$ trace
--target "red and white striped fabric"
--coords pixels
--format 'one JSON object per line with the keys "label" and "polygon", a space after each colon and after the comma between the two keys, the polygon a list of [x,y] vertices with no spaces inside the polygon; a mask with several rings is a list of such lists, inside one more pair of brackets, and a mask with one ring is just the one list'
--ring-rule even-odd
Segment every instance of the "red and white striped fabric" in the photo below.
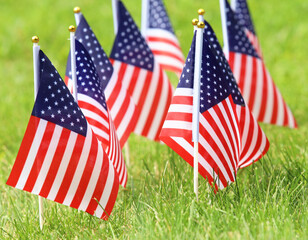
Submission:
{"label": "red and white striped fabric", "polygon": [[113,163],[115,168],[118,172],[120,184],[124,187],[126,186],[127,178],[127,171],[121,149],[114,125],[108,109],[104,95],[104,90],[102,86],[102,82],[96,71],[93,61],[85,48],[77,39],[75,43],[76,47],[76,72],[77,78],[78,104],[97,137],[102,144],[109,158]]}
{"label": "red and white striped fabric", "polygon": [[159,134],[165,117],[172,98],[173,89],[166,75],[163,71],[160,65],[156,62],[152,53],[133,20],[121,1],[118,1],[119,24],[118,31],[110,57],[114,70],[114,72],[132,97],[138,109],[137,118],[137,123],[134,132],[153,140],[159,141]]}
{"label": "red and white striped fabric", "polygon": [[261,47],[257,36],[253,33],[251,32],[247,29],[245,29],[245,32],[249,40],[259,56],[262,58],[263,54],[262,53]]}
{"label": "red and white striped fabric", "polygon": [[146,26],[143,34],[144,34],[150,48],[155,56],[156,60],[160,63],[163,69],[166,70],[172,71],[180,75],[182,71],[184,64],[184,57],[177,38],[175,34],[170,21],[166,10],[162,1],[160,0],[142,0],[144,1],[148,1],[147,13],[146,14],[147,18],[145,23],[141,23]]}
{"label": "red and white striped fabric", "polygon": [[109,216],[114,205],[117,195],[119,186],[118,175],[92,130],[86,121],[84,116],[59,75],[46,56],[40,50],[40,67],[41,71],[40,86],[30,120],[7,184],[13,187],[24,190],[51,200],[89,213],[90,214],[106,220]]}
{"label": "red and white striped fabric", "polygon": [[273,81],[269,73],[264,64],[263,59],[259,56],[247,37],[244,30],[243,26],[239,24],[227,0],[225,1],[226,24],[227,28],[229,52],[226,53],[231,68],[244,98],[255,117],[258,121],[283,126],[287,126],[291,128],[296,128],[297,124],[293,115]]}
{"label": "red and white striped fabric", "polygon": [[[210,184],[215,186],[216,190],[225,188],[232,182],[234,182],[239,168],[245,167],[260,159],[267,151],[269,147],[269,143],[264,133],[246,106],[229,69],[225,62],[217,62],[218,56],[215,56],[209,47],[210,43],[204,38],[203,49],[201,79],[200,101],[198,158],[199,164],[199,173],[208,180]],[[161,132],[160,139],[180,155],[186,161],[193,167],[194,149],[194,144],[192,141],[193,89],[194,56],[195,48],[195,38],[194,38],[179,84],[174,95],[164,124]]]}

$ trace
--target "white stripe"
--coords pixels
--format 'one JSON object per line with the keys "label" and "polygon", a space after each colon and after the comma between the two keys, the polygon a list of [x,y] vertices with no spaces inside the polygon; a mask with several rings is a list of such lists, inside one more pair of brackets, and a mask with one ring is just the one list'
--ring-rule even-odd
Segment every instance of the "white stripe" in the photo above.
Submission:
{"label": "white stripe", "polygon": [[[115,174],[113,166],[111,162],[109,164],[109,168],[108,175],[104,190],[103,191],[100,201],[99,200],[100,205],[98,205],[95,211],[95,216],[101,218],[103,214],[110,197],[111,192],[114,184],[114,176]],[[104,209],[101,208],[103,207]]]}
{"label": "white stripe", "polygon": [[15,187],[19,189],[23,189],[28,178],[31,170],[33,166],[37,153],[42,143],[42,139],[44,135],[47,124],[47,121],[45,120],[40,119],[33,141],[26,160],[19,178],[17,183]]}
{"label": "white stripe", "polygon": [[273,114],[274,102],[274,88],[273,90],[274,85],[273,81],[269,77],[268,73],[266,69],[263,70],[266,71],[266,75],[267,89],[267,102],[263,104],[266,104],[266,108],[264,117],[263,122],[268,123],[270,123]]}
{"label": "white stripe", "polygon": [[156,28],[152,29],[148,28],[146,32],[146,36],[149,37],[165,38],[171,41],[175,42],[175,44],[179,45],[179,44],[178,40],[174,34],[168,31],[161,29]]}
{"label": "white stripe", "polygon": [[148,91],[146,95],[146,98],[143,104],[142,105],[141,113],[139,117],[138,121],[134,130],[135,133],[140,134],[141,134],[146,123],[149,119],[148,119],[155,96],[156,93],[161,86],[158,86],[160,74],[160,69],[158,63],[155,62],[154,65],[155,64],[153,71],[152,77],[150,83],[150,85]]}
{"label": "white stripe", "polygon": [[[90,118],[97,121],[103,125],[108,129],[109,129],[109,125],[108,122],[99,115],[94,112],[91,111],[87,109],[82,108],[82,110],[83,114],[87,117],[85,118]],[[92,125],[91,127],[93,127]]]}
{"label": "white stripe", "polygon": [[163,128],[166,129],[166,128],[171,129],[179,129],[188,130],[192,130],[192,122],[181,121],[173,120],[166,120],[163,125]]}
{"label": "white stripe", "polygon": [[112,94],[114,90],[115,86],[117,82],[118,76],[118,74],[114,71],[104,91],[104,93],[107,101]]}
{"label": "white stripe", "polygon": [[128,64],[127,63],[124,75],[122,80],[122,84],[125,89],[129,89],[130,83],[131,85],[132,77],[134,72],[135,66]]}
{"label": "white stripe", "polygon": [[36,181],[32,191],[33,194],[39,194],[41,190],[47,176],[49,170],[52,163],[53,158],[58,146],[58,145],[61,135],[63,128],[56,124],[53,135],[51,139],[50,144],[45,157]]}
{"label": "white stripe", "polygon": [[[141,95],[143,88],[143,87],[145,84],[147,73],[149,71],[142,69],[140,69],[139,73],[135,86],[137,86],[133,89],[133,93],[131,94],[133,99],[136,104],[137,106],[139,102],[139,99]],[[123,84],[124,86],[124,83]]]}
{"label": "white stripe", "polygon": [[239,54],[235,53],[234,56],[234,63],[233,72],[234,76],[237,81],[238,84],[239,82],[241,70],[241,64],[242,66],[241,62],[242,54]]}
{"label": "white stripe", "polygon": [[251,87],[253,75],[253,59],[252,57],[247,55],[246,58],[246,66],[242,66],[242,68],[246,68],[245,76],[244,81],[244,88],[242,92],[243,92],[243,96],[246,102],[249,102],[249,100],[251,96]]}
{"label": "white stripe", "polygon": [[174,67],[181,69],[183,69],[184,65],[183,62],[182,62],[177,59],[170,56],[168,56],[161,54],[163,55],[155,55],[155,59],[162,65],[166,65]]}
{"label": "white stripe", "polygon": [[193,89],[191,88],[178,88],[180,87],[176,88],[175,93],[174,91],[174,96],[187,96],[192,97],[193,95]]}
{"label": "white stripe", "polygon": [[[88,171],[89,170],[85,168],[87,161],[88,163],[89,155],[91,150],[92,144],[92,132],[88,127],[87,134],[82,150],[80,157],[78,160],[78,164],[76,168],[75,172],[65,198],[63,202],[64,205],[70,205],[72,201],[75,196],[78,186],[79,187],[82,175],[83,175],[84,171]],[[77,159],[74,160],[77,161]]]}
{"label": "white stripe", "polygon": [[[285,116],[284,111],[284,101],[280,92],[276,85],[274,85],[274,90],[276,90],[277,107],[277,117],[276,124],[279,125],[283,125],[284,121],[284,119],[288,117],[289,116]],[[267,73],[268,77],[273,81],[270,76],[268,72]]]}
{"label": "white stripe", "polygon": [[256,59],[257,75],[255,83],[256,84],[255,88],[256,88],[255,96],[253,109],[251,109],[256,119],[260,118],[259,117],[262,102],[263,93],[264,89],[263,84],[263,79],[262,64],[262,60],[258,59]]}
{"label": "white stripe", "polygon": [[[117,134],[120,140],[122,138],[127,128],[127,127],[131,120],[135,111],[136,106],[134,104],[131,100],[126,112],[123,118],[122,118],[120,123],[117,128]],[[112,117],[115,116],[112,110],[111,109],[111,113],[110,111]]]}
{"label": "white stripe", "polygon": [[[252,118],[249,118],[249,111],[246,110],[243,122],[244,123],[243,132],[241,138],[241,146],[240,151],[242,152],[244,148],[247,143],[248,133],[249,132],[250,120]],[[242,120],[241,117],[242,116],[241,113],[242,113],[240,105],[236,107],[238,117],[240,122]]]}
{"label": "white stripe", "polygon": [[191,113],[192,115],[193,107],[192,105],[176,104],[171,104],[169,109],[168,112],[174,112],[178,113],[176,112],[185,113]]}
{"label": "white stripe", "polygon": [[286,106],[287,108],[287,115],[289,116],[287,116],[289,120],[289,127],[293,127],[294,129],[295,125],[295,122],[291,111],[288,106]]}
{"label": "white stripe", "polygon": [[109,141],[109,134],[103,131],[99,128],[95,126],[90,125],[92,126],[91,127],[95,134],[101,137],[107,141]]}
{"label": "white stripe", "polygon": [[47,197],[49,199],[54,201],[54,200],[56,197],[63,180],[65,174],[69,163],[70,163],[71,158],[73,151],[74,150],[78,134],[74,132],[70,132],[70,134],[65,151],[56,176],[54,180],[53,184]]}
{"label": "white stripe", "polygon": [[[151,126],[148,133],[148,137],[153,140],[160,129],[158,128],[160,127],[164,117],[167,117],[163,114],[165,114],[165,109],[166,111],[169,106],[170,102],[168,103],[168,98],[170,87],[172,90],[172,86],[171,86],[165,73],[163,72],[162,71],[163,85],[158,87],[162,87],[162,89],[161,93],[159,97],[159,100],[156,112],[155,113]],[[171,101],[171,97],[170,99],[169,101]]]}
{"label": "white stripe", "polygon": [[[92,173],[88,184],[84,195],[82,200],[80,204],[78,209],[85,211],[89,205],[90,201],[92,200],[92,196],[95,190],[96,186],[100,184],[98,181],[102,167],[104,159],[104,155],[103,150],[99,145],[98,148],[98,149],[95,161],[95,164],[93,168],[93,172]],[[98,144],[99,143],[95,143],[93,144]]]}
{"label": "white stripe", "polygon": [[127,91],[121,87],[120,92],[119,92],[117,97],[116,98],[112,107],[113,115],[116,116],[117,116],[119,112],[123,106],[123,102],[125,101],[125,97],[127,96]]}
{"label": "white stripe", "polygon": [[[162,51],[175,55],[179,58],[183,59],[183,57],[182,53],[178,48],[171,44],[163,42],[149,42],[149,44],[148,44],[151,50],[153,51],[157,50],[158,51]],[[161,54],[160,52],[159,55]],[[172,59],[174,59],[173,57]]]}
{"label": "white stripe", "polygon": [[78,94],[78,101],[82,101],[94,106],[95,107],[99,109],[103,114],[103,115],[108,116],[108,114],[106,110],[101,104],[91,97],[88,96],[83,94]]}

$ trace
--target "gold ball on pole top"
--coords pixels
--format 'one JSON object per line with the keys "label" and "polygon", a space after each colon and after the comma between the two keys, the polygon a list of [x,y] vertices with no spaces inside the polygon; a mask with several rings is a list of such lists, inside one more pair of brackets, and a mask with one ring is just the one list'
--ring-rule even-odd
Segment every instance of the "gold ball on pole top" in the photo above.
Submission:
{"label": "gold ball on pole top", "polygon": [[199,22],[198,19],[197,20],[196,18],[192,20],[192,25],[196,26],[198,23]]}
{"label": "gold ball on pole top", "polygon": [[39,37],[37,36],[33,36],[32,39],[32,43],[38,43],[39,41]]}
{"label": "gold ball on pole top", "polygon": [[203,9],[199,9],[198,12],[199,15],[204,15],[205,14],[205,10]]}
{"label": "gold ball on pole top", "polygon": [[71,32],[75,32],[76,28],[74,27],[76,26],[70,25],[68,29],[70,33]]}
{"label": "gold ball on pole top", "polygon": [[74,13],[80,13],[81,10],[79,6],[77,6],[73,9]]}
{"label": "gold ball on pole top", "polygon": [[205,26],[204,22],[198,22],[197,27],[200,28],[204,28]]}

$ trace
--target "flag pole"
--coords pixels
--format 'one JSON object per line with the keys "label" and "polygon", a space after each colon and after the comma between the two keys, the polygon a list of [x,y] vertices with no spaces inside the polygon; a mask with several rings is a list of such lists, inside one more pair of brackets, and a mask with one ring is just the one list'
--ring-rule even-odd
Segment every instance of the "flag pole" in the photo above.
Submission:
{"label": "flag pole", "polygon": [[[40,46],[38,45],[39,41],[39,39],[37,36],[33,36],[32,38],[33,48],[33,61],[34,79],[34,98],[35,100],[38,92],[40,81],[39,56]],[[43,227],[44,221],[43,215],[44,209],[43,202],[43,198],[40,196],[38,196],[39,210],[39,218],[40,228],[42,231]]]}
{"label": "flag pole", "polygon": [[114,31],[115,35],[117,35],[118,29],[118,1],[120,0],[111,0],[112,2],[113,18],[114,27]]}
{"label": "flag pole", "polygon": [[148,26],[148,20],[149,12],[148,14],[149,8],[149,0],[142,0],[142,4],[141,21],[141,33],[144,37],[146,34],[146,30]]}
{"label": "flag pole", "polygon": [[227,29],[226,14],[225,10],[226,8],[225,4],[225,0],[220,0],[220,4],[221,20],[223,36],[224,49],[225,55],[228,61],[229,55],[229,47],[228,34]]}
{"label": "flag pole", "polygon": [[193,119],[192,123],[193,125],[192,140],[194,143],[194,193],[195,191],[197,202],[198,200],[198,162],[199,164],[198,158],[198,154],[199,132],[199,125],[200,103],[200,90],[201,68],[202,55],[203,43],[203,34],[204,22],[198,22],[197,26],[196,35],[195,61],[194,68],[193,102]]}
{"label": "flag pole", "polygon": [[70,39],[70,44],[71,62],[71,70],[73,85],[73,95],[76,102],[78,102],[77,93],[78,95],[77,88],[77,84],[76,67],[76,63],[75,46],[75,30],[76,30],[75,26],[71,25],[70,27],[69,25]]}
{"label": "flag pole", "polygon": [[73,10],[74,11],[74,15],[77,28],[80,22],[81,16],[81,11],[80,7],[76,6]]}
{"label": "flag pole", "polygon": [[235,1],[237,0],[232,0],[230,1],[231,7],[231,8],[234,12],[235,11],[237,2]]}

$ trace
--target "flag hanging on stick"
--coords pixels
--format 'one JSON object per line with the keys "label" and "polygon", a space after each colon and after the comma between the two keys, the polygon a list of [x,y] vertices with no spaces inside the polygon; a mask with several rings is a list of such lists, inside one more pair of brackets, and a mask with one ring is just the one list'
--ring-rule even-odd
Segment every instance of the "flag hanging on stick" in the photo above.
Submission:
{"label": "flag hanging on stick", "polygon": [[163,3],[161,0],[143,0],[142,2],[143,6],[142,11],[142,33],[146,40],[156,59],[161,65],[164,70],[172,71],[180,75],[182,71],[184,63],[184,57],[177,38],[175,34],[168,16],[167,12]]}
{"label": "flag hanging on stick", "polygon": [[222,15],[223,13],[226,19],[222,23],[224,29],[225,27],[225,38],[224,43],[226,46],[226,55],[236,80],[244,98],[255,117],[258,121],[283,126],[287,126],[291,128],[297,128],[297,123],[291,111],[285,102],[281,94],[272,79],[262,59],[254,48],[245,34],[243,26],[238,23],[230,6],[227,0],[221,0]]}
{"label": "flag hanging on stick", "polygon": [[7,184],[13,187],[24,190],[54,201],[89,213],[90,214],[106,220],[110,214],[114,205],[117,196],[119,185],[117,173],[98,141],[95,135],[92,131],[80,109],[58,73],[44,53],[41,50],[39,54],[40,64],[40,85],[28,126],[11,173],[8,179]]}
{"label": "flag hanging on stick", "polygon": [[[106,97],[108,107],[115,126],[121,146],[122,148],[135,127],[137,118],[137,112],[135,104],[127,90],[119,79],[119,77],[115,71],[114,73],[113,67],[104,51],[82,13],[78,11],[78,24],[76,32],[76,39],[80,41],[91,57],[99,76],[101,85]],[[68,58],[67,64],[65,81],[68,87],[72,90],[71,71],[71,65],[70,58]]]}
{"label": "flag hanging on stick", "polygon": [[94,133],[95,133],[97,138],[102,144],[103,148],[117,171],[120,183],[124,187],[126,186],[127,178],[127,172],[124,159],[119,141],[116,132],[115,128],[108,109],[103,91],[103,86],[101,78],[98,75],[93,62],[89,54],[82,44],[77,39],[75,42],[76,73],[77,77],[77,93],[78,104],[81,109]]}
{"label": "flag hanging on stick", "polygon": [[110,57],[115,71],[119,77],[119,79],[128,90],[136,104],[138,109],[138,117],[136,126],[134,132],[153,140],[159,141],[159,134],[171,100],[173,89],[166,75],[160,66],[156,61],[152,53],[133,20],[121,1],[118,1],[118,30]]}
{"label": "flag hanging on stick", "polygon": [[261,49],[253,23],[248,6],[247,1],[245,0],[232,0],[234,6],[233,10],[237,19],[239,24],[243,26],[244,26],[246,35],[255,49],[257,53],[260,57],[262,57],[262,53]]}
{"label": "flag hanging on stick", "polygon": [[[207,30],[205,30],[203,43],[200,90],[199,139],[198,153],[199,163],[199,173],[208,180],[210,184],[215,186],[215,189],[222,189],[235,180],[238,169],[248,166],[262,157],[267,151],[269,147],[269,143],[264,133],[246,106],[229,67],[216,53],[207,37]],[[161,132],[160,139],[175,151],[186,161],[192,166],[194,153],[192,138],[193,86],[196,36],[195,35],[178,85]]]}

